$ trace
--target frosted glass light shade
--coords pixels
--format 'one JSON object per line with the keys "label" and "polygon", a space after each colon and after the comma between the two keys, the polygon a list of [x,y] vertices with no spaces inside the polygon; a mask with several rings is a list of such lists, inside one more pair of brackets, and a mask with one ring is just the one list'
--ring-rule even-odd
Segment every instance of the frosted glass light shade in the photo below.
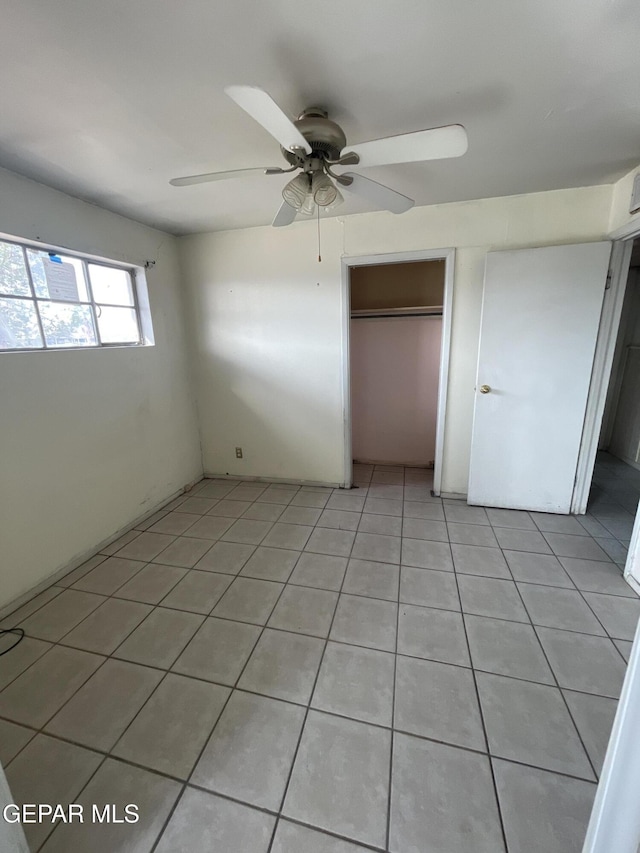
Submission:
{"label": "frosted glass light shade", "polygon": [[325,207],[331,204],[335,201],[338,192],[336,187],[327,175],[322,172],[314,172],[313,176],[311,190],[315,201],[320,207]]}
{"label": "frosted glass light shade", "polygon": [[282,195],[285,202],[297,210],[301,209],[309,192],[309,178],[305,173],[301,173],[291,180],[282,190]]}
{"label": "frosted glass light shade", "polygon": [[324,210],[331,211],[338,207],[344,200],[344,198],[338,189],[336,187],[336,197],[332,203],[324,207]]}
{"label": "frosted glass light shade", "polygon": [[313,195],[311,191],[309,191],[301,208],[299,212],[305,215],[310,216],[314,214],[316,209],[316,204],[315,204]]}

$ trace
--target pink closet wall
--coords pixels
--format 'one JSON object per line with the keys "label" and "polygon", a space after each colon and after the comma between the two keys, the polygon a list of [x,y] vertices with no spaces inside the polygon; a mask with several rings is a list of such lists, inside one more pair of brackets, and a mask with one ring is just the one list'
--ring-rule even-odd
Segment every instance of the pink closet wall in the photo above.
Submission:
{"label": "pink closet wall", "polygon": [[352,453],[354,460],[396,464],[425,465],[434,460],[442,318],[437,316],[373,319],[352,319],[350,344],[352,423]]}

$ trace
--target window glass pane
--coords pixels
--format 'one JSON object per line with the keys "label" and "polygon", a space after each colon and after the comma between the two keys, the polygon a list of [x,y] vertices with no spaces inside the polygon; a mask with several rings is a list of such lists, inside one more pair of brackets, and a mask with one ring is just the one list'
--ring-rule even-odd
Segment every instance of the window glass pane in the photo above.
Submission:
{"label": "window glass pane", "polygon": [[0,292],[21,296],[30,296],[31,294],[28,277],[24,262],[22,247],[16,245],[0,242]]}
{"label": "window glass pane", "polygon": [[[27,252],[36,294],[39,297],[47,299],[62,299],[66,301],[88,301],[88,294],[82,261],[77,258],[35,250],[28,249]],[[73,268],[75,275],[75,288],[69,286],[71,280],[61,274],[69,269],[63,265],[69,265]]]}
{"label": "window glass pane", "polygon": [[130,343],[139,341],[139,334],[135,311],[134,309],[97,306],[98,323],[101,341],[105,343]]}
{"label": "window glass pane", "polygon": [[31,300],[21,299],[0,299],[0,349],[35,348],[43,346],[37,320],[35,305]]}
{"label": "window glass pane", "polygon": [[27,254],[33,282],[36,295],[40,297],[48,298],[49,294],[43,264],[43,259],[49,256],[45,253],[37,252],[27,248]]}
{"label": "window glass pane", "polygon": [[47,345],[51,347],[79,347],[96,345],[97,341],[90,307],[85,305],[43,301],[39,303],[40,314]]}
{"label": "window glass pane", "polygon": [[130,276],[127,271],[95,264],[88,264],[94,300],[99,303],[133,306],[134,302]]}

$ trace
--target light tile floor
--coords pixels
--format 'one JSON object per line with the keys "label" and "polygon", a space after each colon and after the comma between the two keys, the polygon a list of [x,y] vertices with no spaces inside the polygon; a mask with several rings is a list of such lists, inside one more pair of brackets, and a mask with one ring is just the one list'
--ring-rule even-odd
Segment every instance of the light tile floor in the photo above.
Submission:
{"label": "light tile floor", "polygon": [[357,465],[354,491],[206,480],[39,595],[2,623],[23,626],[27,636],[14,651],[0,658],[0,755],[17,802],[139,805],[137,824],[27,825],[32,852],[205,853],[351,853],[372,850],[400,853],[579,853],[616,705],[640,603],[620,573],[640,489],[640,474],[603,454],[599,460],[589,515],[579,518],[475,507],[431,497],[429,471]]}

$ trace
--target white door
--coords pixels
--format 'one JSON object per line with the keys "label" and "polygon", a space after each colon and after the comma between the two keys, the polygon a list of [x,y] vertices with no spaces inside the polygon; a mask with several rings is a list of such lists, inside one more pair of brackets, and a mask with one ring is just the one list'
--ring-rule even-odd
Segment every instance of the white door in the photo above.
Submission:
{"label": "white door", "polygon": [[486,260],[481,330],[473,426],[468,503],[567,514],[570,509],[611,247],[609,241],[490,253]]}

